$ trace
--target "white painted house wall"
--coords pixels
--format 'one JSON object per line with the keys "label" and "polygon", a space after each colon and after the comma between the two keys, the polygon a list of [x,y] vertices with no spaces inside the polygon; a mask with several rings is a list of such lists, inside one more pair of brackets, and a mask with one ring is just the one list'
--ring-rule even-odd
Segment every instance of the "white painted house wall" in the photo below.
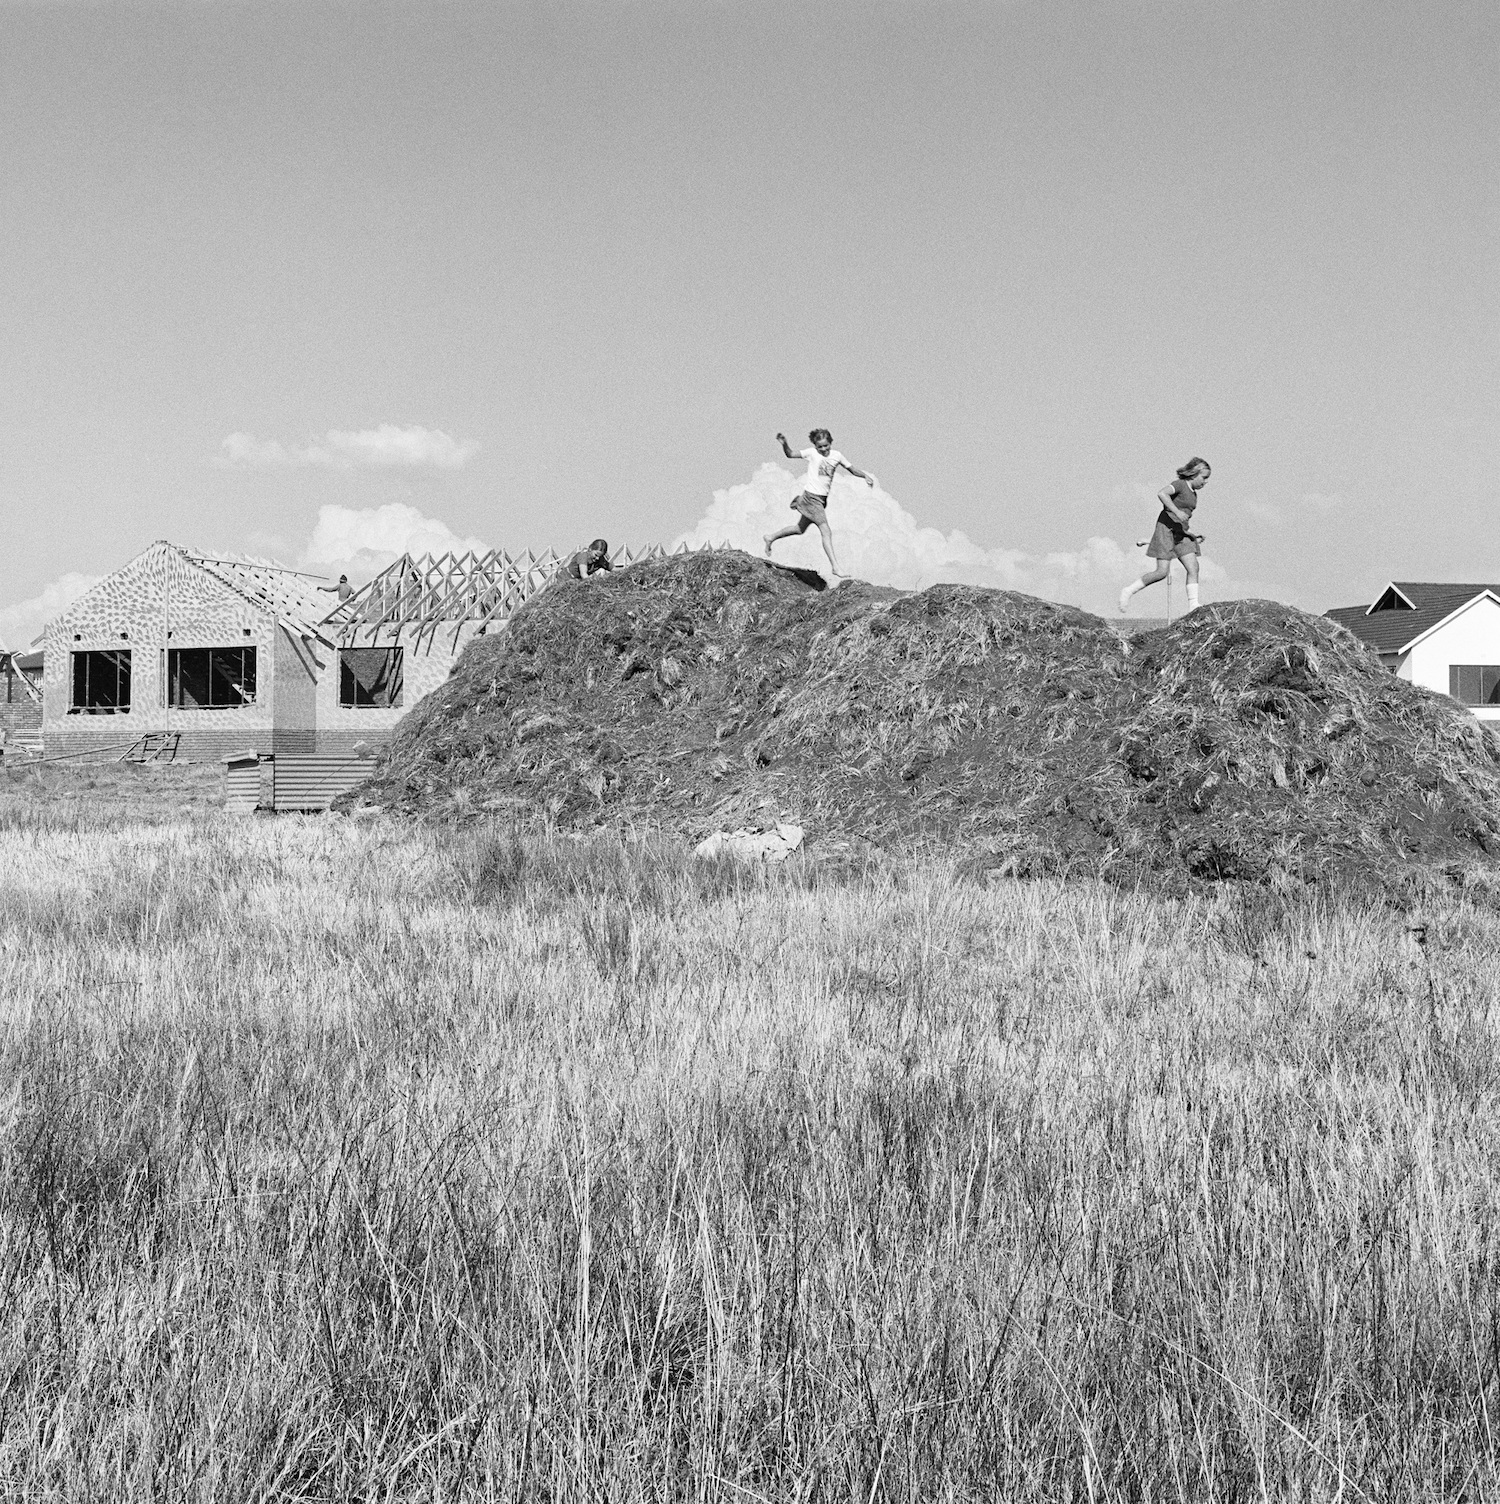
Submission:
{"label": "white painted house wall", "polygon": [[[1500,664],[1500,602],[1492,595],[1487,593],[1477,597],[1411,644],[1396,670],[1399,676],[1421,686],[1446,695],[1449,691],[1449,667],[1455,664]],[[1478,719],[1500,722],[1500,706],[1467,707]]]}

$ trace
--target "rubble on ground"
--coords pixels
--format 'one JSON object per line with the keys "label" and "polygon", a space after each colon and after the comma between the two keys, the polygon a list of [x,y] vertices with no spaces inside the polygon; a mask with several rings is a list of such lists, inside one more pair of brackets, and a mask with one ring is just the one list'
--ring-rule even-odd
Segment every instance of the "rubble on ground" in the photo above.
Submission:
{"label": "rubble on ground", "polygon": [[716,832],[703,840],[694,849],[694,857],[709,860],[726,857],[742,860],[774,862],[784,861],[802,846],[804,833],[801,826],[782,821],[769,829],[739,829],[732,832]]}

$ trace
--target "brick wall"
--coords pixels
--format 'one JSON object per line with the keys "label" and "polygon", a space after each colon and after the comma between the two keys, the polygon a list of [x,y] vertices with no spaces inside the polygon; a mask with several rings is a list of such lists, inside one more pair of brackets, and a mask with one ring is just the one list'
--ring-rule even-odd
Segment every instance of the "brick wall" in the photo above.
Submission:
{"label": "brick wall", "polygon": [[[115,749],[149,732],[178,731],[181,756],[200,761],[251,748],[270,752],[275,684],[274,618],[166,545],[157,544],[90,589],[63,614],[48,624],[44,673],[43,741],[48,756]],[[256,703],[215,710],[169,708],[166,678],[170,650],[230,646],[254,647],[256,651]],[[71,706],[73,653],[99,650],[130,651],[131,697],[128,713],[74,714]]]}
{"label": "brick wall", "polygon": [[39,731],[41,727],[41,706],[34,702],[6,704],[0,701],[0,727],[4,728],[13,736],[18,734],[31,735]]}

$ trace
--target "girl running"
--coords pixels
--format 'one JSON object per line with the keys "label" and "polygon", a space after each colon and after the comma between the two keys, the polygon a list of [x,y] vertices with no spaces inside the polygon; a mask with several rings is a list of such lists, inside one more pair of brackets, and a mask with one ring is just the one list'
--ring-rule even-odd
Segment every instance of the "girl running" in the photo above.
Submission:
{"label": "girl running", "polygon": [[1198,493],[1209,479],[1211,468],[1206,460],[1195,456],[1178,470],[1175,482],[1158,493],[1162,508],[1147,548],[1148,557],[1157,561],[1156,568],[1122,590],[1119,597],[1119,610],[1126,613],[1130,599],[1138,592],[1169,577],[1171,559],[1181,559],[1187,575],[1188,610],[1193,611],[1199,604],[1199,562],[1201,535],[1188,529],[1198,502]]}

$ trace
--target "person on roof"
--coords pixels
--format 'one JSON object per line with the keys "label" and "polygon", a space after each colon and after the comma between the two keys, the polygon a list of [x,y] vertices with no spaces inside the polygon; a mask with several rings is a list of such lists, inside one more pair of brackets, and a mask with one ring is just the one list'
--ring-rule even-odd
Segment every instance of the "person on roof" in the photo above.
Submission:
{"label": "person on roof", "polygon": [[1190,531],[1192,516],[1198,504],[1198,494],[1210,477],[1211,469],[1207,461],[1195,456],[1177,471],[1177,479],[1158,494],[1162,509],[1147,547],[1147,557],[1157,561],[1156,567],[1122,590],[1118,602],[1120,613],[1126,612],[1131,598],[1141,590],[1168,578],[1172,558],[1180,558],[1187,575],[1187,596],[1189,613],[1199,606],[1199,559],[1202,534]]}
{"label": "person on roof", "polygon": [[336,585],[323,585],[316,587],[319,592],[336,593],[340,604],[346,602],[354,592],[346,574],[341,574]]}
{"label": "person on roof", "polygon": [[596,538],[588,546],[569,557],[559,570],[560,575],[575,579],[585,579],[592,573],[613,571],[609,558],[609,546],[606,539]]}
{"label": "person on roof", "polygon": [[875,477],[855,467],[838,451],[833,449],[831,432],[818,427],[808,433],[812,446],[794,454],[782,432],[776,435],[787,458],[805,460],[808,466],[802,490],[790,505],[799,515],[798,522],[764,538],[765,556],[771,558],[773,544],[780,539],[801,535],[812,525],[818,529],[832,575],[836,578],[841,574],[836,558],[826,508],[834,477],[841,466],[873,488],[876,483]]}

